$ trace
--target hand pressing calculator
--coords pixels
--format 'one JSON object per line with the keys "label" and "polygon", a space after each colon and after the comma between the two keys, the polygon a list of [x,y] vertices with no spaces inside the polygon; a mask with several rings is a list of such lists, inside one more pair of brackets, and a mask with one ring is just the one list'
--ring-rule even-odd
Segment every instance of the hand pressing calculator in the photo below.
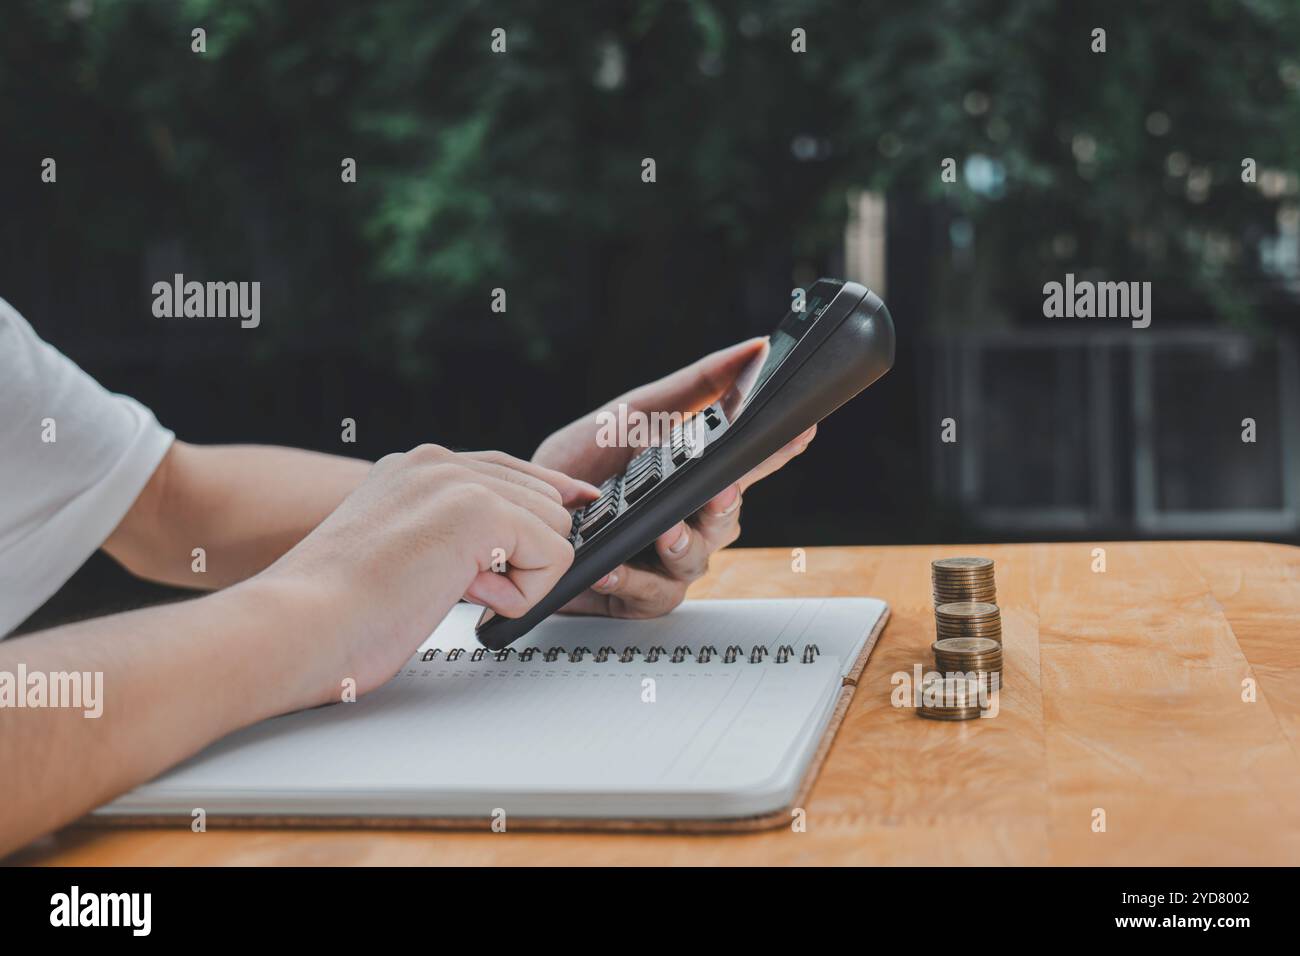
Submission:
{"label": "hand pressing calculator", "polygon": [[605,479],[598,498],[574,513],[570,538],[575,550],[574,562],[548,595],[518,619],[485,610],[475,630],[481,644],[494,651],[506,647],[623,562],[650,546],[658,536],[705,505],[710,499],[885,374],[894,363],[894,331],[891,316],[881,299],[858,283],[822,278],[806,291],[802,309],[789,311],[765,346],[721,399],[673,428],[666,443],[641,449],[623,472]]}

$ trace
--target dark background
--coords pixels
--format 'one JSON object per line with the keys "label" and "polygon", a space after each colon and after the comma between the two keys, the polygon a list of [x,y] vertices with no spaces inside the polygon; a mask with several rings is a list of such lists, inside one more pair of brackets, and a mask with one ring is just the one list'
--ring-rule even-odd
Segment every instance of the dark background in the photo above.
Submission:
{"label": "dark background", "polygon": [[[900,338],[895,371],[827,422],[809,454],[747,496],[743,545],[775,545],[1165,537],[1243,537],[1300,542],[1300,450],[1295,339],[1300,278],[1300,14],[1296,3],[819,2],[314,2],[277,0],[8,0],[0,28],[0,292],[49,340],[109,387],[136,396],[187,441],[270,441],[371,458],[426,441],[528,454],[548,432],[623,390],[741,338],[770,331],[796,287],[827,273],[868,282],[889,302]],[[188,279],[262,282],[262,327],[243,331],[236,320],[154,318],[151,286],[178,271]],[[1044,318],[1042,285],[1070,272],[1082,279],[1152,282],[1153,324]],[[60,612],[122,589],[117,569],[97,558],[49,605]],[[57,159],[57,184],[40,182],[42,158]],[[340,182],[342,158],[357,159],[358,182]],[[357,420],[357,444],[340,442],[342,418]],[[958,442],[940,442],[941,419],[956,419]],[[1242,418],[1257,420],[1258,442],[1241,442]],[[642,158],[656,159],[657,183],[641,182]],[[492,289],[507,290],[508,312],[491,312]],[[206,29],[207,52],[191,52],[193,28]],[[490,52],[495,27],[506,30],[507,53]],[[806,30],[807,53],[791,51],[793,29]],[[1242,182],[1242,159],[1255,160],[1257,182]],[[1106,53],[1091,51],[1096,27],[1106,29]],[[958,181],[940,181],[949,156]]]}

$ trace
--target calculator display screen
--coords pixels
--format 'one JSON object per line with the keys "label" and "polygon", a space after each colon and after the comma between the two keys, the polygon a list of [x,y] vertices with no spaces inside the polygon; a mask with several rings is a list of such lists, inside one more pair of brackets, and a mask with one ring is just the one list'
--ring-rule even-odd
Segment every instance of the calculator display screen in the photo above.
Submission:
{"label": "calculator display screen", "polygon": [[803,311],[790,311],[785,317],[752,362],[740,373],[732,387],[720,401],[728,422],[734,422],[751,400],[762,388],[809,328],[829,300],[818,296],[808,295]]}

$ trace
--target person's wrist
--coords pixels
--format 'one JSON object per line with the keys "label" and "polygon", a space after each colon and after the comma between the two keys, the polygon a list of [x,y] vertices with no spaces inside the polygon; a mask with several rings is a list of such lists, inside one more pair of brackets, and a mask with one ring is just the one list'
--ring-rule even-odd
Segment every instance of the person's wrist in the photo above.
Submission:
{"label": "person's wrist", "polygon": [[349,694],[361,695],[389,679],[454,604],[463,597],[478,570],[474,553],[465,536],[448,527],[434,561],[414,559],[395,565],[385,561],[346,563],[313,560],[302,566],[284,560],[230,590],[272,628],[266,639],[273,685],[266,690],[278,713],[339,701]]}
{"label": "person's wrist", "polygon": [[346,644],[340,633],[348,623],[328,598],[328,588],[290,575],[270,575],[261,573],[210,597],[225,602],[240,625],[235,629],[246,641],[236,652],[246,654],[256,667],[251,683],[258,720],[336,699],[337,688],[327,683],[326,675],[337,673],[341,669],[337,660]]}

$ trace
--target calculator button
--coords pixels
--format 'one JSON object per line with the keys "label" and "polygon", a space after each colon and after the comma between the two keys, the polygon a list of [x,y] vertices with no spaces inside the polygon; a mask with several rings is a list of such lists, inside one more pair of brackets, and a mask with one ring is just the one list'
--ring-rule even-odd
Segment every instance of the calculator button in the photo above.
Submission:
{"label": "calculator button", "polygon": [[661,480],[661,475],[657,470],[649,473],[642,479],[629,486],[625,491],[625,500],[630,505],[640,498]]}
{"label": "calculator button", "polygon": [[617,514],[617,504],[612,501],[593,511],[589,509],[583,520],[579,530],[584,538],[589,538],[613,521]]}
{"label": "calculator button", "polygon": [[625,491],[639,484],[651,475],[659,475],[661,472],[661,468],[657,463],[643,469],[634,475],[629,475],[624,484]]}
{"label": "calculator button", "polygon": [[698,456],[699,450],[702,446],[703,442],[689,441],[683,437],[682,441],[675,445],[672,450],[672,460],[675,465],[680,465],[688,458]]}
{"label": "calculator button", "polygon": [[592,503],[585,509],[580,527],[586,527],[593,517],[607,510],[616,510],[616,501],[611,497],[604,497]]}

